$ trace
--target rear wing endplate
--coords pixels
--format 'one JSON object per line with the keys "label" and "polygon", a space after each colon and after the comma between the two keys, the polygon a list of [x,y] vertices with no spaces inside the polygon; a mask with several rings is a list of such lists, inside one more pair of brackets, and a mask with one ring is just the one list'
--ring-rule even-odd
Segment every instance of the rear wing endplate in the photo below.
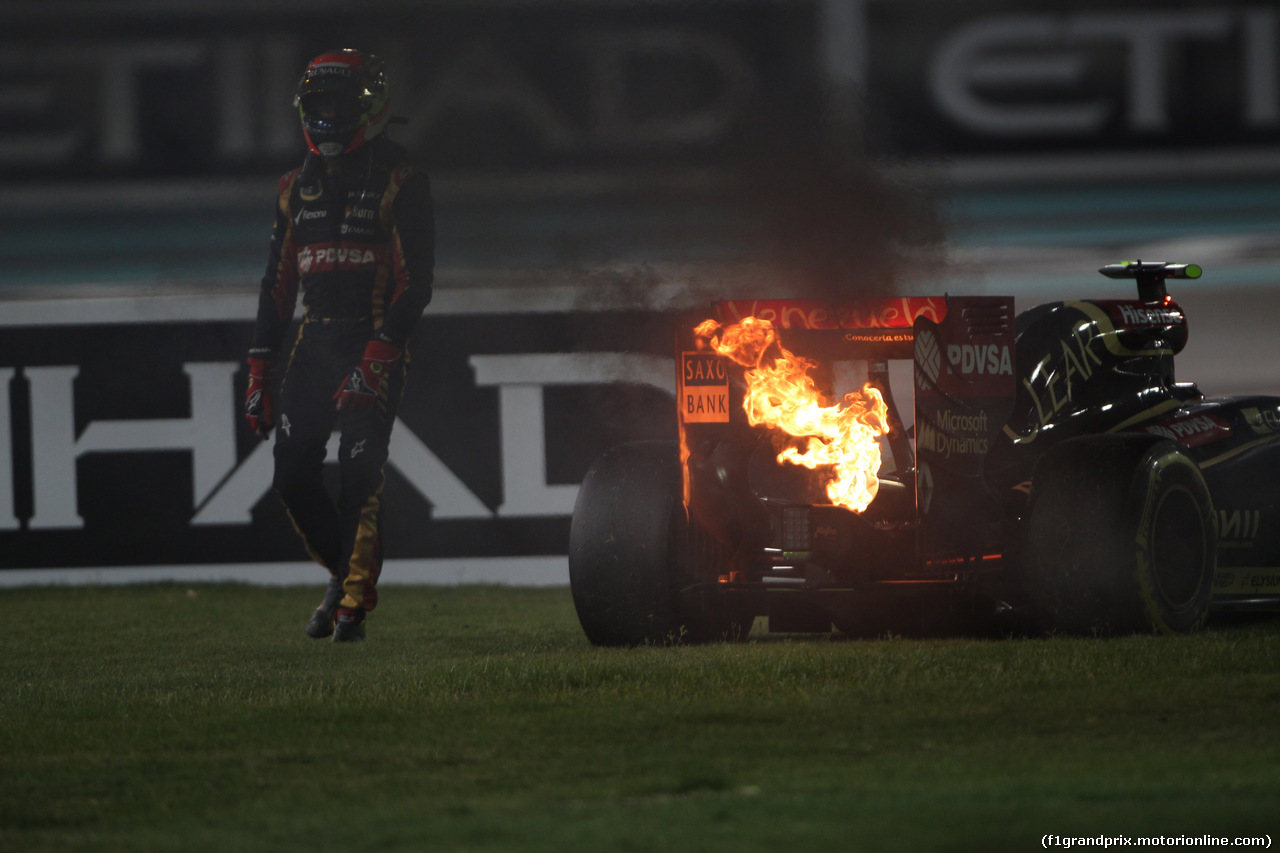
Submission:
{"label": "rear wing endplate", "polygon": [[915,412],[917,511],[921,524],[921,555],[927,557],[981,555],[985,546],[981,539],[983,506],[990,501],[982,476],[986,454],[1012,412],[1016,387],[1015,315],[1013,297],[954,297],[949,299],[945,319],[939,323],[922,316],[914,321],[913,365]]}

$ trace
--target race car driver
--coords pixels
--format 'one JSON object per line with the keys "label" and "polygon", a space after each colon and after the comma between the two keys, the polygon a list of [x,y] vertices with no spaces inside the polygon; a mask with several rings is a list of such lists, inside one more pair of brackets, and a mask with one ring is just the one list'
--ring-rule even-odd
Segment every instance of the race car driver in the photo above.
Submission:
{"label": "race car driver", "polygon": [[[249,426],[265,441],[276,427],[274,485],[310,556],[330,572],[328,590],[305,627],[309,636],[342,642],[365,639],[365,616],[377,606],[377,583],[382,561],[381,507],[384,463],[409,360],[405,344],[430,298],[434,263],[434,214],[428,175],[406,162],[406,151],[383,133],[390,115],[390,94],[383,64],[376,56],[353,50],[334,50],[316,57],[304,71],[295,98],[308,151],[302,166],[281,177],[267,272],[262,280],[255,329],[247,360],[249,377],[244,412]],[[326,445],[335,428],[340,432],[339,458],[340,486],[336,504],[321,482]],[[304,312],[297,336],[286,356],[282,346],[301,290]],[[284,366],[277,390],[272,375],[283,359]]]}

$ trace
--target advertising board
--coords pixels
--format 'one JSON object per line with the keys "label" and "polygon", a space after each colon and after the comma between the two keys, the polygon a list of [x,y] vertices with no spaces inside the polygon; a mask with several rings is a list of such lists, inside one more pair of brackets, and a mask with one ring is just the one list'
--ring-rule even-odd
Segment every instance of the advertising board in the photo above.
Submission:
{"label": "advertising board", "polygon": [[477,2],[320,4],[276,0],[272,3],[228,4],[82,4],[73,16],[53,4],[17,3],[0,8],[0,86],[0,171],[11,177],[199,176],[281,169],[301,152],[291,101],[295,82],[309,57],[340,44],[377,52],[388,61],[396,112],[407,120],[396,134],[434,171],[544,172],[571,169],[625,170],[650,166],[716,168],[784,138],[805,146],[839,131],[838,144],[864,147],[873,156],[922,159],[1058,152],[1168,150],[1203,156],[1214,151],[1273,150],[1280,141],[1280,8],[1265,0],[1186,5],[1152,0],[1051,0],[1034,4],[1010,0],[941,3],[930,0],[734,0],[730,2]]}
{"label": "advertising board", "polygon": [[[251,300],[244,299],[244,317],[201,318],[198,300],[185,319],[103,322],[97,300],[62,302],[63,321],[0,328],[0,539],[0,583],[7,569],[298,562],[307,557],[271,487],[271,444],[259,441],[242,422],[243,358],[251,330]],[[651,312],[451,313],[429,309],[410,342],[410,377],[393,435],[384,495],[387,560],[524,559],[566,554],[568,523],[580,479],[599,452],[623,440],[675,437],[671,317]],[[107,300],[116,316],[154,312],[147,300]]]}

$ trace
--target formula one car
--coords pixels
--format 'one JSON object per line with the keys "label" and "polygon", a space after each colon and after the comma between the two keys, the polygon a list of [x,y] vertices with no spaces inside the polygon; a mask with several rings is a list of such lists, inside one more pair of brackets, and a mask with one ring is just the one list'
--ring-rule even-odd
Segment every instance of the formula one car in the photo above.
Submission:
{"label": "formula one car", "polygon": [[[597,460],[584,478],[572,519],[569,566],[576,611],[589,640],[599,646],[740,639],[762,615],[771,632],[839,631],[860,636],[988,630],[1063,633],[1187,632],[1202,626],[1211,608],[1280,608],[1280,397],[1213,398],[1174,378],[1174,357],[1188,341],[1186,316],[1167,291],[1167,280],[1199,278],[1196,265],[1136,261],[1102,267],[1105,276],[1136,281],[1138,298],[1055,302],[1015,315],[1011,297],[892,298],[837,305],[800,299],[718,302],[709,322],[683,324],[677,335],[679,441],[620,444]],[[806,462],[813,451],[846,453],[845,439],[812,424],[833,415],[851,423],[863,474],[844,477],[837,461]],[[761,409],[787,409],[794,393],[815,395],[820,416],[799,430],[761,421]],[[914,408],[907,422],[893,399],[890,376],[911,384]],[[786,384],[761,387],[761,376],[784,364],[800,370]]]}

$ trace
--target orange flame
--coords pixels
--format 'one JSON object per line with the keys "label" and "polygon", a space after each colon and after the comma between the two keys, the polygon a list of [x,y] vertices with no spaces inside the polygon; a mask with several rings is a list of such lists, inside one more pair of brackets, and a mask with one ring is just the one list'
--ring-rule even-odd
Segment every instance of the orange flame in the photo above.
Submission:
{"label": "orange flame", "polygon": [[[830,468],[826,492],[832,503],[862,513],[877,494],[880,449],[876,438],[888,432],[888,410],[880,391],[867,382],[862,391],[845,394],[842,404],[828,405],[809,373],[816,363],[792,353],[783,346],[770,320],[748,317],[736,324],[723,327],[712,319],[697,325],[694,335],[705,340],[714,351],[748,368],[744,376],[747,388],[743,405],[750,424],[778,429],[792,438],[778,456],[778,461],[801,465],[810,469]],[[777,351],[771,362],[765,355],[772,347]]]}

